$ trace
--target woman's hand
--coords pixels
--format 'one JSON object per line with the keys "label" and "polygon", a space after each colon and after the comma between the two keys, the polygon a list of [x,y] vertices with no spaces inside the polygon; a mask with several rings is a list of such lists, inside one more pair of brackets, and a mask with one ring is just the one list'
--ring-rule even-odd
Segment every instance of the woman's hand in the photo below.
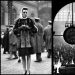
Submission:
{"label": "woman's hand", "polygon": [[19,27],[19,29],[24,30],[29,30],[30,29],[28,25],[23,25]]}

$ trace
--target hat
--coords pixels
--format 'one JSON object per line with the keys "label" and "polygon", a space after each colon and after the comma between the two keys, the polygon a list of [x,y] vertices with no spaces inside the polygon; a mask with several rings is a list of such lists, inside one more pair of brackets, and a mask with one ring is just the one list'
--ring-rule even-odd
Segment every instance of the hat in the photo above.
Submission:
{"label": "hat", "polygon": [[40,20],[40,18],[36,17],[34,17],[35,21],[35,22],[39,22]]}
{"label": "hat", "polygon": [[49,24],[52,24],[52,21],[48,21]]}
{"label": "hat", "polygon": [[22,10],[29,10],[27,9],[29,8],[26,7],[22,8]]}
{"label": "hat", "polygon": [[13,25],[8,25],[5,27],[10,28],[8,27],[13,27]]}
{"label": "hat", "polygon": [[34,18],[39,20],[41,18],[35,17]]}

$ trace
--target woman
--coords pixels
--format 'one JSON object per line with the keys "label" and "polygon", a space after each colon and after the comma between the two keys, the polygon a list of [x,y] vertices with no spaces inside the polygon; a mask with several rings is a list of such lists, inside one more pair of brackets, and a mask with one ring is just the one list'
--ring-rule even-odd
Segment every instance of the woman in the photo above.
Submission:
{"label": "woman", "polygon": [[[31,54],[34,54],[35,53],[32,46],[33,43],[31,42],[34,34],[35,32],[36,34],[37,30],[34,25],[34,23],[32,19],[28,18],[27,17],[28,8],[23,8],[22,11],[22,18],[20,18],[15,22],[14,33],[17,37],[19,35],[20,38],[18,40],[18,44],[19,56],[23,57],[22,58],[22,63],[24,71],[24,74],[30,74],[30,68],[31,58]],[[27,71],[26,68],[26,60],[27,62]],[[27,55],[27,61],[26,59],[25,55],[26,57]]]}

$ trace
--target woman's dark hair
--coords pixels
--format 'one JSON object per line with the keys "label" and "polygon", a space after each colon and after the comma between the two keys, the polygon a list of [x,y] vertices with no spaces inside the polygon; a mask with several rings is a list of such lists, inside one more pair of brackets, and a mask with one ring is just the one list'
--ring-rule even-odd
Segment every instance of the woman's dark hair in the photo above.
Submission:
{"label": "woman's dark hair", "polygon": [[22,11],[23,13],[23,10],[28,10],[28,8],[23,8]]}

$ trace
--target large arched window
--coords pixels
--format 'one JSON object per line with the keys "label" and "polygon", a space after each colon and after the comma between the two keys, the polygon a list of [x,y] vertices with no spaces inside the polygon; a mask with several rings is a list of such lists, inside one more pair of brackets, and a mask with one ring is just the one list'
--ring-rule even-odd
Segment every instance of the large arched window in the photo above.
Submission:
{"label": "large arched window", "polygon": [[5,10],[4,12],[4,8],[1,4],[1,25],[4,25],[4,16]]}
{"label": "large arched window", "polygon": [[[68,21],[66,20],[71,21],[72,21],[72,11],[66,10],[60,10],[59,13],[58,12],[55,18],[55,21]],[[73,13],[74,17],[74,22],[75,20],[75,13]]]}
{"label": "large arched window", "polygon": [[12,10],[12,24],[14,24],[14,20],[16,19],[17,15],[16,9],[14,7]]}
{"label": "large arched window", "polygon": [[[67,27],[66,24],[67,22],[68,26],[70,26],[72,22],[72,4],[73,3],[69,4],[60,9],[60,10],[55,17],[53,25],[53,31],[55,31],[55,34],[53,35],[54,39],[54,43],[60,43],[58,42],[62,43],[67,44],[63,37],[63,34]],[[75,11],[73,6],[73,11],[74,9],[73,14],[73,24],[75,24]]]}

